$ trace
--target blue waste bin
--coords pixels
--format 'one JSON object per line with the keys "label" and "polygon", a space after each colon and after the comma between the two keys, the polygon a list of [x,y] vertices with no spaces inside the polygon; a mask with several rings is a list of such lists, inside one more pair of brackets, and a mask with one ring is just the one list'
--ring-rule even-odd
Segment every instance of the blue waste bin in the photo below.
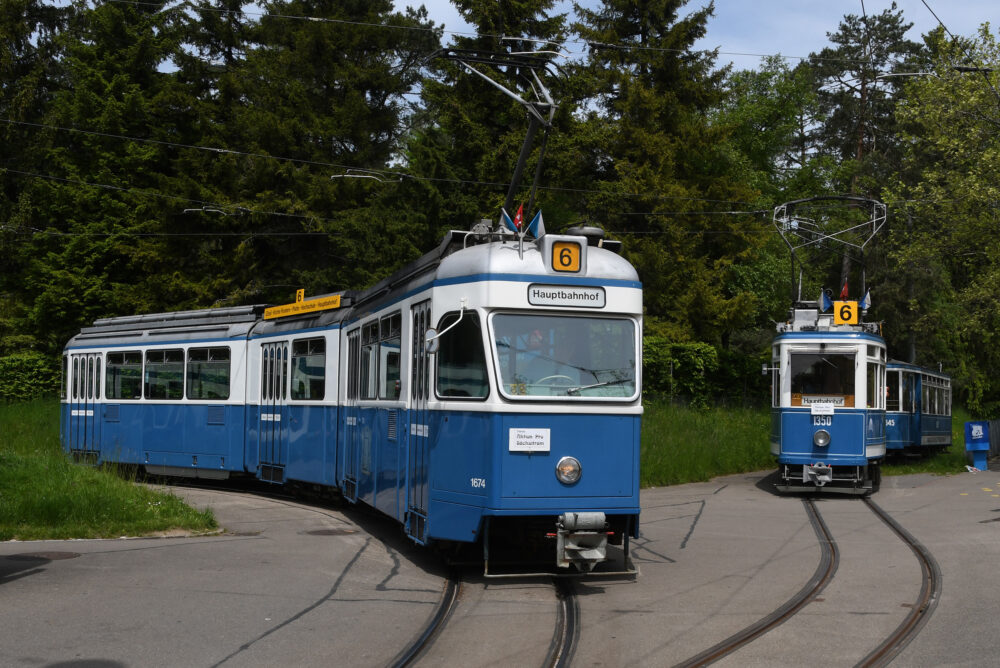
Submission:
{"label": "blue waste bin", "polygon": [[970,421],[965,423],[965,440],[966,450],[972,462],[972,466],[981,470],[987,470],[988,466],[987,459],[990,448],[989,423],[986,421]]}

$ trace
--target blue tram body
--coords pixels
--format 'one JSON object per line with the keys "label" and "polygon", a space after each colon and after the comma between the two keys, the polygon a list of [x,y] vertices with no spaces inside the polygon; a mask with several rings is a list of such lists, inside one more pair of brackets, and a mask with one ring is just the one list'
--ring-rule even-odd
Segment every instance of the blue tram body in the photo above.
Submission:
{"label": "blue tram body", "polygon": [[340,308],[299,313],[300,308],[253,306],[102,319],[67,343],[61,433],[66,451],[92,461],[143,465],[150,473],[215,478],[244,475],[275,483],[338,490],[347,500],[366,504],[396,519],[416,543],[482,542],[485,551],[505,543],[552,545],[557,566],[585,571],[608,559],[607,544],[622,545],[627,558],[628,538],[638,536],[642,290],[635,270],[592,228],[575,229],[566,235],[546,235],[529,243],[501,233],[450,232],[437,249],[369,289],[339,294]]}
{"label": "blue tram body", "polygon": [[772,349],[772,413],[771,450],[779,465],[778,490],[783,491],[828,491],[852,494],[866,494],[877,490],[880,482],[880,465],[886,453],[885,396],[886,345],[873,328],[865,325],[835,325],[832,316],[821,314],[817,308],[793,308],[789,322],[781,324]]}
{"label": "blue tram body", "polygon": [[951,378],[943,373],[908,363],[890,360],[887,365],[886,428],[887,439],[885,444],[890,452],[901,452],[914,453],[939,451],[948,448],[952,444]]}

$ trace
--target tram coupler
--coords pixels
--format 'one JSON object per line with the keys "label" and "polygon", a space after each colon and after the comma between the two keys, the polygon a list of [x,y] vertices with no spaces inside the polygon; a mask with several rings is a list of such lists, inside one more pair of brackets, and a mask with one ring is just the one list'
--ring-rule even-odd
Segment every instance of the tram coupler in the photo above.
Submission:
{"label": "tram coupler", "polygon": [[821,463],[810,465],[803,465],[802,483],[814,483],[817,487],[821,487],[828,483],[833,481],[833,470],[832,466]]}
{"label": "tram coupler", "polygon": [[599,563],[607,559],[607,524],[605,512],[569,512],[560,515],[557,521],[557,546],[556,563],[559,568],[568,568],[573,565],[582,572],[590,572]]}

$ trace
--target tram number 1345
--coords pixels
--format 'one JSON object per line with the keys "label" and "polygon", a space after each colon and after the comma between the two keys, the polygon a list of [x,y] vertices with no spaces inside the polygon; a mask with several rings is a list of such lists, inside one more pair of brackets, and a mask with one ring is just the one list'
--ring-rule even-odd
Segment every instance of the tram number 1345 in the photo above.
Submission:
{"label": "tram number 1345", "polygon": [[812,422],[814,426],[832,426],[832,416],[828,415],[817,415],[813,417],[813,422]]}

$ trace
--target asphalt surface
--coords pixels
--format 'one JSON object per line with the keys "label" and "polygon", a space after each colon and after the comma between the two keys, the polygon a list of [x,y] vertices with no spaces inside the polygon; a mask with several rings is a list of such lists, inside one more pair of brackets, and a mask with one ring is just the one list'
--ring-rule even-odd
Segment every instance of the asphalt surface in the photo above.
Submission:
{"label": "asphalt surface", "polygon": [[[195,507],[211,507],[225,532],[215,536],[0,543],[0,666],[387,666],[422,631],[441,596],[445,568],[434,554],[409,542],[398,526],[376,514],[349,507],[335,508],[233,492],[174,488]],[[576,583],[581,627],[572,666],[667,666],[683,661],[770,613],[799,591],[815,571],[822,551],[800,497],[773,494],[768,473],[758,473],[642,492],[642,537],[633,543],[633,556],[642,573],[634,580],[587,579]],[[926,548],[940,567],[944,582],[929,621],[892,663],[901,666],[979,666],[1000,664],[1000,577],[1000,472],[886,478],[874,500]],[[830,584],[794,617],[718,663],[725,666],[849,666],[858,662],[905,618],[921,587],[921,570],[910,550],[858,498],[819,496],[816,503],[840,551],[837,570]],[[554,616],[551,588],[540,582],[477,583],[420,665],[522,666],[544,656]]]}

